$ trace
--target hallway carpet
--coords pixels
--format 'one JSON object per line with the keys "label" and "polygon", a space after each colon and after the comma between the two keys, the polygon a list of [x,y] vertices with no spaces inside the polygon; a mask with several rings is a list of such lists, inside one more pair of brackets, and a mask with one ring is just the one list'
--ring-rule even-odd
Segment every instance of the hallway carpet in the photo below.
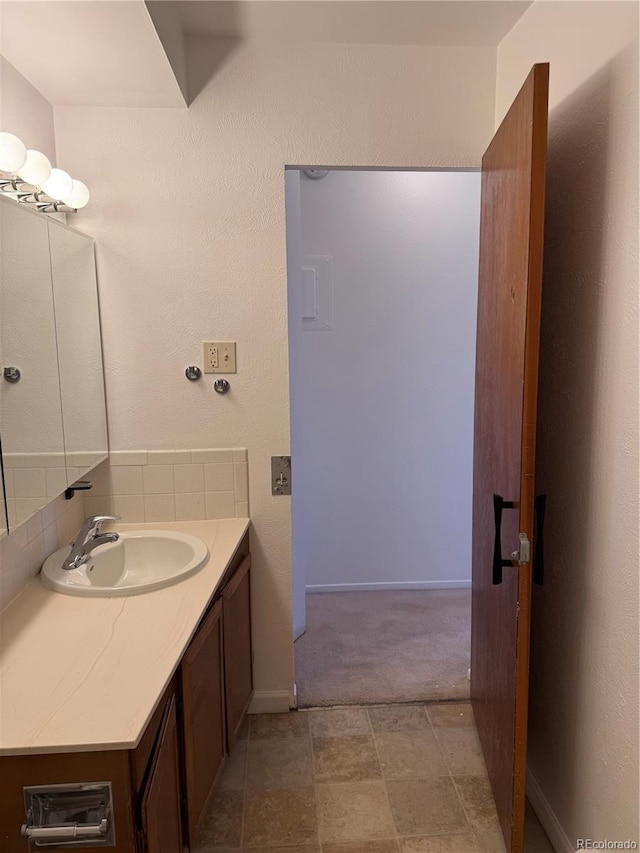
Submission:
{"label": "hallway carpet", "polygon": [[362,704],[395,703],[468,699],[469,693],[468,668],[470,664],[470,622],[471,590],[454,590],[349,592],[312,593],[306,596],[307,630],[295,643],[295,679],[297,684],[299,707]]}

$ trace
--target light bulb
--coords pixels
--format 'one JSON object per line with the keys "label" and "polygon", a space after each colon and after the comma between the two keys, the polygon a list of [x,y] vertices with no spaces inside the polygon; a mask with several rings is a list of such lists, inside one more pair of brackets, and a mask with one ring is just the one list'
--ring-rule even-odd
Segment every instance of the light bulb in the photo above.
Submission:
{"label": "light bulb", "polygon": [[53,168],[48,179],[42,183],[41,188],[50,198],[60,201],[71,193],[73,186],[72,178],[64,170]]}
{"label": "light bulb", "polygon": [[14,134],[7,132],[0,132],[0,170],[11,173],[16,173],[24,164],[27,158],[27,149],[21,140]]}
{"label": "light bulb", "polygon": [[31,149],[27,151],[26,163],[18,170],[18,174],[25,182],[34,186],[42,186],[48,179],[52,171],[51,164],[47,157],[39,151]]}
{"label": "light bulb", "polygon": [[63,202],[71,208],[78,209],[85,207],[89,203],[90,195],[89,190],[83,182],[74,179],[72,182],[72,191],[63,198]]}

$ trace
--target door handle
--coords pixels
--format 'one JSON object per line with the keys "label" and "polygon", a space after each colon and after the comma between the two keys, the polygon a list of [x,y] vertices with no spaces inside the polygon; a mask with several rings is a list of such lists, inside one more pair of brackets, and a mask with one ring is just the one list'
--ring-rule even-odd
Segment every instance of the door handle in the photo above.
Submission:
{"label": "door handle", "polygon": [[501,532],[501,526],[503,509],[511,509],[515,508],[514,502],[504,500],[500,495],[494,494],[493,497],[494,510],[495,532],[493,558],[492,581],[493,585],[497,585],[502,583],[502,569],[503,567],[512,565],[512,559],[502,559]]}
{"label": "door handle", "polygon": [[534,502],[535,520],[534,549],[533,563],[532,572],[533,580],[537,585],[542,585],[544,580],[544,524],[546,504],[546,494],[541,494],[536,497]]}

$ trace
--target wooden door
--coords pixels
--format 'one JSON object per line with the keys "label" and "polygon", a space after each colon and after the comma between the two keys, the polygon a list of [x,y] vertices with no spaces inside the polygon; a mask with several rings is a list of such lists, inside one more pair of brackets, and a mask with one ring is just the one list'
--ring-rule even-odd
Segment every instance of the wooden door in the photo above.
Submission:
{"label": "wooden door", "polygon": [[483,157],[475,399],[473,516],[471,696],[478,731],[507,848],[512,853],[520,853],[523,849],[530,620],[531,562],[522,547],[519,561],[511,556],[519,547],[519,533],[533,545],[534,475],[538,357],[541,293],[549,65],[540,63],[533,68]]}
{"label": "wooden door", "polygon": [[194,848],[196,840],[196,829],[209,794],[223,766],[226,749],[223,667],[222,614],[222,603],[219,599],[206,616],[183,658],[181,666],[181,678],[183,706],[184,751],[189,835],[190,847]]}
{"label": "wooden door", "polygon": [[253,692],[250,585],[250,555],[248,555],[235,572],[223,590],[223,620],[227,732],[227,746],[230,753],[235,744],[244,715],[248,708]]}
{"label": "wooden door", "polygon": [[141,819],[145,853],[181,853],[183,846],[181,819],[180,784],[175,696],[172,696],[167,706],[153,757],[147,785],[141,803]]}

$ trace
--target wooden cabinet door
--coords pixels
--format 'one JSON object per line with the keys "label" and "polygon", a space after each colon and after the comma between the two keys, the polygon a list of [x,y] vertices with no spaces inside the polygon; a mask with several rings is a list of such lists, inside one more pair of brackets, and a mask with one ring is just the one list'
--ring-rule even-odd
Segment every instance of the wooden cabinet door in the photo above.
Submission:
{"label": "wooden cabinet door", "polygon": [[230,753],[235,744],[240,726],[253,694],[253,679],[251,627],[250,576],[250,554],[240,565],[222,591],[223,611],[225,688],[227,727],[227,746]]}
{"label": "wooden cabinet door", "polygon": [[185,654],[181,666],[185,770],[188,820],[190,845],[194,847],[197,826],[208,795],[223,765],[225,754],[225,714],[222,645],[222,603],[220,599],[207,614]]}
{"label": "wooden cabinet door", "polygon": [[141,815],[142,829],[145,841],[144,847],[145,853],[182,853],[183,843],[181,820],[180,783],[175,696],[172,696],[167,706],[153,757],[147,784],[141,803]]}

